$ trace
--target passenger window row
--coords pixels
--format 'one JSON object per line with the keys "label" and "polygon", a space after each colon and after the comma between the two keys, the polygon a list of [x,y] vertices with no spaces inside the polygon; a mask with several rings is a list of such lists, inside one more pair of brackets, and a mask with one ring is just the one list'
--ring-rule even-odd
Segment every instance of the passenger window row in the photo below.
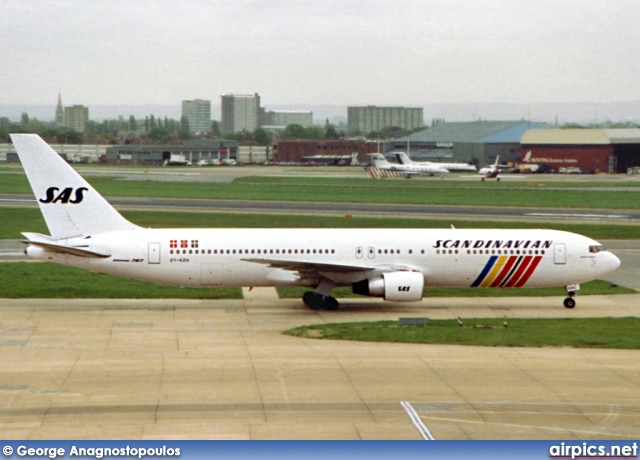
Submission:
{"label": "passenger window row", "polygon": [[287,249],[289,250],[272,249],[223,249],[170,249],[170,254],[204,254],[208,255],[212,254],[215,255],[234,254],[249,255],[294,254],[335,254],[335,249]]}
{"label": "passenger window row", "polygon": [[[506,255],[546,255],[544,250],[494,250],[473,250],[467,249],[466,254]],[[442,250],[438,249],[435,254],[448,254],[455,255],[459,254],[459,250]]]}

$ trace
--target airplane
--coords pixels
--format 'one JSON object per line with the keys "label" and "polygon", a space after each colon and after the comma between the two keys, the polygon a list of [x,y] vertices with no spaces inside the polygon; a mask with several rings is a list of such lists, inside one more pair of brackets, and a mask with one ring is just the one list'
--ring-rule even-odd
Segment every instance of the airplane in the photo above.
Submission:
{"label": "airplane", "polygon": [[382,154],[378,153],[369,154],[375,169],[382,171],[392,172],[410,179],[414,175],[440,175],[449,174],[448,170],[440,166],[433,164],[429,164],[415,163],[411,165],[389,163]]}
{"label": "airplane", "polygon": [[420,165],[430,165],[440,167],[446,169],[451,172],[476,172],[477,168],[473,165],[465,163],[445,163],[423,162],[415,162],[410,159],[408,155],[404,152],[394,152],[393,155],[395,155],[399,163],[405,165],[409,166]]}
{"label": "airplane", "polygon": [[144,281],[181,286],[207,287],[218,286],[298,286],[314,288],[303,295],[302,301],[313,310],[336,310],[340,303],[330,294],[335,286],[351,286],[354,293],[385,299],[390,302],[421,301],[424,287],[440,286],[484,288],[489,287],[538,287],[565,286],[569,296],[563,301],[566,308],[575,307],[574,296],[579,284],[606,275],[619,267],[620,260],[593,239],[578,234],[553,230],[491,229],[258,229],[143,228],[128,221],[46,143],[36,134],[12,134],[11,138],[51,235],[24,232],[25,254],[31,258]]}
{"label": "airplane", "polygon": [[480,169],[478,172],[482,177],[481,180],[489,179],[494,178],[498,181],[500,181],[500,177],[498,177],[500,173],[499,160],[499,156],[497,156],[495,164],[486,166]]}

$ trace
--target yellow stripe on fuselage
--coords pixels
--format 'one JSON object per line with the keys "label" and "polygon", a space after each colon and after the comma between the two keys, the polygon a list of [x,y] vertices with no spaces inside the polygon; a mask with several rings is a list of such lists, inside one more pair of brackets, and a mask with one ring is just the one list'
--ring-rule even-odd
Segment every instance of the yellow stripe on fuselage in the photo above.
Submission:
{"label": "yellow stripe on fuselage", "polygon": [[479,287],[489,287],[493,281],[503,268],[509,257],[510,256],[500,256],[494,265],[491,271],[480,285]]}

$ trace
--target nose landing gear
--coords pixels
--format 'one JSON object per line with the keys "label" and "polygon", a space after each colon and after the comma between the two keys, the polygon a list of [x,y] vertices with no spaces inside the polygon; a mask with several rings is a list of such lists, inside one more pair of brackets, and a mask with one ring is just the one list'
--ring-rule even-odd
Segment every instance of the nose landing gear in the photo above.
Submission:
{"label": "nose landing gear", "polygon": [[576,303],[576,302],[573,297],[574,297],[576,293],[575,291],[579,289],[579,285],[568,285],[570,286],[566,286],[568,297],[564,299],[563,303],[565,308],[571,309],[575,307]]}

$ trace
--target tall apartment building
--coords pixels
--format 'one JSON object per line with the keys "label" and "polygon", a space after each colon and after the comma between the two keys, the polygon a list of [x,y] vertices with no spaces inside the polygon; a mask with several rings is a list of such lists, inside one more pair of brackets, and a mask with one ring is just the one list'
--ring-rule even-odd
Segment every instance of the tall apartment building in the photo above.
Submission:
{"label": "tall apartment building", "polygon": [[81,133],[85,131],[88,124],[89,118],[89,108],[81,105],[74,105],[73,107],[64,107],[64,126],[75,130],[76,131]]}
{"label": "tall apartment building", "polygon": [[212,131],[211,108],[211,101],[198,99],[193,100],[182,100],[182,116],[187,118],[189,125],[191,131],[197,133],[207,133]]}
{"label": "tall apartment building", "polygon": [[237,133],[243,131],[247,131],[251,132],[260,126],[260,96],[257,93],[253,94],[226,94],[221,96],[221,108],[222,112],[221,121],[221,131],[224,133]]}
{"label": "tall apartment building", "polygon": [[366,133],[373,131],[378,131],[385,127],[392,126],[396,126],[405,129],[413,129],[424,125],[424,119],[423,108],[385,107],[367,106],[365,107],[348,107],[348,129],[351,133],[355,132]]}
{"label": "tall apartment building", "polygon": [[286,126],[292,124],[298,124],[306,127],[313,125],[313,111],[274,111],[270,110],[265,112],[264,117],[262,121],[262,125],[273,126]]}

